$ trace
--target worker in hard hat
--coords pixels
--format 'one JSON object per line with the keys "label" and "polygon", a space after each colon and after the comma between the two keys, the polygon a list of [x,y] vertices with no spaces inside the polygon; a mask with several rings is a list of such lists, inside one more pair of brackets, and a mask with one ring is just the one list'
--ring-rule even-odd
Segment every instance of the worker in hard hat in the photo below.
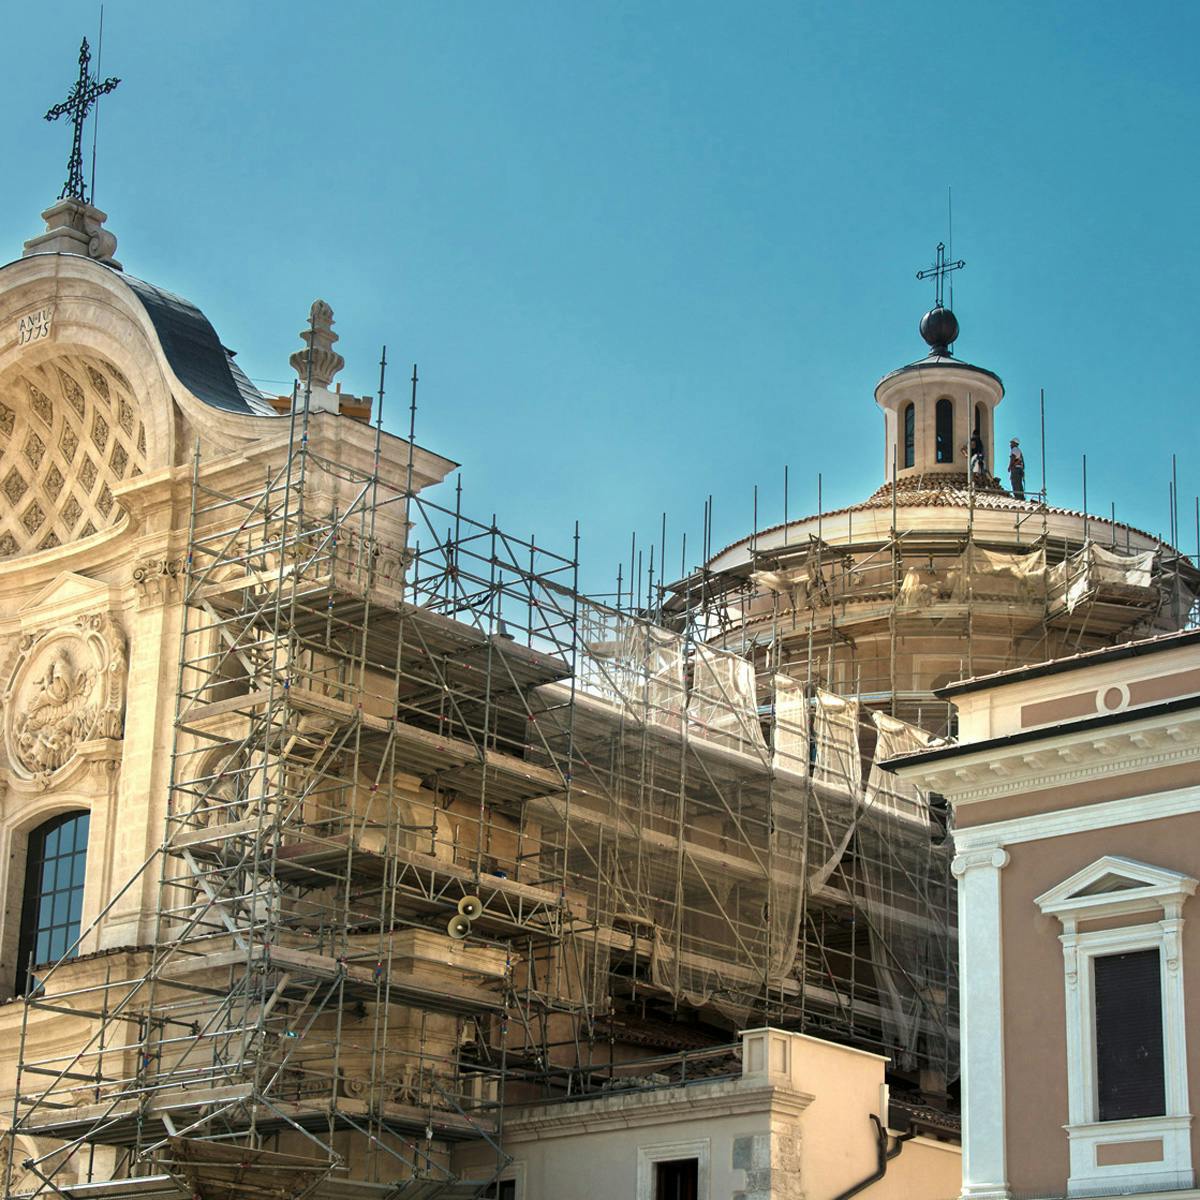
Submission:
{"label": "worker in hard hat", "polygon": [[1024,484],[1025,466],[1022,452],[1017,437],[1010,440],[1010,456],[1008,469],[1011,485],[1011,490],[1013,497],[1022,501],[1025,497]]}

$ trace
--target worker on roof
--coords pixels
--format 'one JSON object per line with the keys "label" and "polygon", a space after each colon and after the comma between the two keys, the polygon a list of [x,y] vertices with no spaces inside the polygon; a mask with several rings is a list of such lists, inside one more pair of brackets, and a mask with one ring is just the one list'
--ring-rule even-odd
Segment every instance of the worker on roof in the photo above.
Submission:
{"label": "worker on roof", "polygon": [[1025,499],[1024,486],[1024,477],[1025,469],[1023,456],[1017,437],[1010,440],[1010,456],[1008,470],[1010,478],[1012,495],[1017,499],[1021,500]]}
{"label": "worker on roof", "polygon": [[970,472],[973,477],[975,486],[981,486],[987,482],[986,471],[986,459],[983,441],[980,432],[976,431],[971,434],[969,450],[969,458]]}

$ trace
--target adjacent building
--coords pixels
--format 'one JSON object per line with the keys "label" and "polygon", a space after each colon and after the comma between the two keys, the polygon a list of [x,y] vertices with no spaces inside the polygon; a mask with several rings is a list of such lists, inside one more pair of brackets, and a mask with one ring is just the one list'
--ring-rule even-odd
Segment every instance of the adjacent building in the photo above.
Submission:
{"label": "adjacent building", "polygon": [[954,813],[954,873],[959,882],[960,1020],[963,1043],[964,1198],[1194,1194],[1199,1144],[1191,1107],[1200,1081],[1200,1045],[1194,1026],[1200,1003],[1200,933],[1194,899],[1200,867],[1200,631],[1190,630],[951,684],[941,691],[959,712],[958,742],[897,758],[892,766],[901,777],[946,797]]}

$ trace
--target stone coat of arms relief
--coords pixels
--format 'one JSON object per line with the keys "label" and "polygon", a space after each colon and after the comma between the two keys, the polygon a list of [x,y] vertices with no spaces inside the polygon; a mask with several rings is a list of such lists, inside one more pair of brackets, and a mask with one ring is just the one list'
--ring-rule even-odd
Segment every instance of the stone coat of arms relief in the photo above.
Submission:
{"label": "stone coat of arms relief", "polygon": [[116,740],[123,736],[126,672],[125,638],[107,614],[82,616],[56,629],[22,635],[3,695],[4,740],[12,780],[47,788],[74,773],[68,769],[80,759],[80,748],[92,743]]}

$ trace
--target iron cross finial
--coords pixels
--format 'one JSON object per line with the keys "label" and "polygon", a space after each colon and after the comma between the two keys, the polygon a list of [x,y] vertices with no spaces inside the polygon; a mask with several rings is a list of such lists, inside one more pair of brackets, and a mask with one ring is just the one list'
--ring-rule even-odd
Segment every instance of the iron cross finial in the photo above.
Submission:
{"label": "iron cross finial", "polygon": [[46,121],[53,121],[64,115],[70,116],[73,124],[73,142],[66,181],[58,199],[72,198],[86,204],[88,200],[83,174],[82,137],[87,114],[99,97],[114,90],[120,82],[119,78],[111,77],[103,81],[91,78],[89,71],[91,55],[86,36],[82,42],[79,57],[79,75],[72,90],[64,101],[53,106],[45,115]]}
{"label": "iron cross finial", "polygon": [[935,263],[931,266],[916,273],[916,278],[921,281],[932,276],[935,280],[935,307],[943,307],[944,278],[951,272],[963,268],[967,264],[962,260],[947,262],[945,255],[945,244],[941,242],[937,245]]}

